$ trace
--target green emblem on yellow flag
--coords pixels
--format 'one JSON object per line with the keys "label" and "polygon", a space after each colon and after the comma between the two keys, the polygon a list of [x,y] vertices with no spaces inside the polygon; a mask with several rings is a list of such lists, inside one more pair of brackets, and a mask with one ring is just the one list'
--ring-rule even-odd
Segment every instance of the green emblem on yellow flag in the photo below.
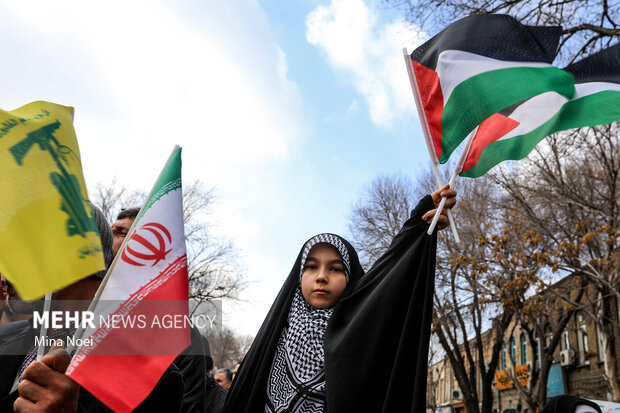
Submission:
{"label": "green emblem on yellow flag", "polygon": [[23,299],[36,299],[48,292],[56,290],[103,269],[104,264],[98,232],[88,201],[77,141],[72,121],[73,108],[62,106],[47,102],[33,102],[11,112],[0,111],[0,168],[2,175],[0,205],[0,270],[15,287]]}

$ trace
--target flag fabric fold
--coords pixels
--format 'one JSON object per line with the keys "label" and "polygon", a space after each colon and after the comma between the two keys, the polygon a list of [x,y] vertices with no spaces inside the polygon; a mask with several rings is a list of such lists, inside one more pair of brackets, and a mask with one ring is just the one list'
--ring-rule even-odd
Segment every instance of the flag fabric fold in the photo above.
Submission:
{"label": "flag fabric fold", "polygon": [[2,176],[0,183],[0,249],[5,252],[0,257],[0,271],[13,285],[22,298],[28,300],[37,299],[48,293],[62,288],[106,268],[97,228],[89,203],[82,170],[81,159],[73,123],[73,108],[37,100],[12,111],[0,111],[0,169]]}
{"label": "flag fabric fold", "polygon": [[156,326],[149,322],[166,316],[174,320],[188,316],[188,282],[187,261],[184,232],[181,175],[181,150],[177,146],[135,221],[104,282],[105,286],[94,309],[95,320],[108,317],[134,321],[144,317],[142,325],[138,322],[128,328],[116,328],[100,323],[85,331],[83,338],[92,340],[92,345],[79,347],[66,373],[115,412],[130,412],[148,396],[162,375],[179,353],[190,344],[189,326]]}
{"label": "flag fabric fold", "polygon": [[551,65],[556,53],[561,33],[561,27],[544,27],[523,25],[513,18],[505,15],[474,15],[455,22],[414,51],[411,55],[416,81],[436,154],[441,163],[445,163],[452,153],[473,129],[491,115],[511,105],[542,93],[553,91],[571,99],[575,91],[573,77],[568,73]]}
{"label": "flag fabric fold", "polygon": [[506,160],[518,160],[526,157],[541,140],[553,133],[574,128],[587,127],[610,123],[620,119],[620,43],[583,59],[563,69],[574,76],[576,93],[571,100],[557,93],[547,92],[511,106],[493,115],[481,124],[473,141],[462,170],[461,176],[476,178],[483,175],[496,165]]}

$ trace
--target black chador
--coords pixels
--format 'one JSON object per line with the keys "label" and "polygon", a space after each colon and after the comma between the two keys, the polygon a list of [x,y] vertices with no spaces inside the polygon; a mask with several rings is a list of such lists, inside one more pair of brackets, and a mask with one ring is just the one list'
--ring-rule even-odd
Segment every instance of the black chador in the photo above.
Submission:
{"label": "black chador", "polygon": [[[423,412],[426,406],[427,357],[432,311],[436,247],[436,234],[427,236],[428,224],[421,219],[422,215],[435,207],[430,196],[426,196],[420,202],[386,252],[365,275],[353,247],[345,240],[333,234],[320,234],[305,243],[242,364],[230,390],[224,412],[234,413],[325,411],[331,413],[366,412]],[[300,291],[300,279],[307,253],[317,243],[328,243],[339,251],[346,268],[347,285],[337,304],[331,308],[317,309],[307,304]]]}

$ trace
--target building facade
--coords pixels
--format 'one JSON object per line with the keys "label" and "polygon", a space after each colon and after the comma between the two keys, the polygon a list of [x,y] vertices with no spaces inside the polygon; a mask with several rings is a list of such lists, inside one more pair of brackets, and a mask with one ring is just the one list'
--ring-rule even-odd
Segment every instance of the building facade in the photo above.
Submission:
{"label": "building facade", "polygon": [[[597,321],[597,308],[601,301],[601,295],[594,287],[587,287],[581,299],[582,304],[578,309],[561,299],[551,300],[551,306],[542,313],[548,315],[539,318],[544,336],[534,338],[534,345],[516,320],[512,321],[503,338],[498,364],[492,385],[493,401],[493,413],[531,413],[522,391],[531,389],[530,374],[540,371],[542,357],[548,357],[551,363],[546,388],[548,397],[563,394],[570,394],[580,397],[597,400],[613,400],[613,391],[610,382],[620,376],[614,355],[620,351],[618,340],[618,309],[615,305],[611,313],[615,319],[605,325],[612,330],[611,334],[601,334],[602,324]],[[427,411],[435,413],[466,413],[466,409],[462,393],[448,358],[429,366],[427,386]],[[553,339],[554,321],[572,308],[570,319],[560,335],[559,343],[552,351],[549,347]],[[558,291],[565,290],[570,299],[576,280],[567,277],[552,286]],[[484,359],[490,360],[493,337],[490,330],[482,335]],[[615,367],[608,375],[605,368],[606,356],[608,368],[611,361]],[[481,394],[482,379],[477,382],[477,395]],[[610,360],[610,353],[615,360]]]}

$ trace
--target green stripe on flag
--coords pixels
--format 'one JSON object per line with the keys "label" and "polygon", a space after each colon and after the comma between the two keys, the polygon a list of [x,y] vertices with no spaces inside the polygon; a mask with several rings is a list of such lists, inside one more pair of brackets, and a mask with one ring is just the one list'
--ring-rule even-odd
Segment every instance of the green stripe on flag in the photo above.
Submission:
{"label": "green stripe on flag", "polygon": [[607,90],[566,102],[555,116],[539,127],[528,133],[503,140],[499,140],[488,145],[481,154],[479,161],[473,168],[461,174],[461,176],[475,178],[482,176],[496,165],[506,160],[517,160],[525,158],[542,139],[553,133],[574,128],[589,127],[613,122],[620,119],[620,92]]}
{"label": "green stripe on flag", "polygon": [[171,156],[164,169],[161,173],[156,183],[153,188],[151,193],[140,213],[140,217],[159,199],[171,191],[181,188],[182,185],[181,180],[181,148],[179,147]]}
{"label": "green stripe on flag", "polygon": [[529,67],[508,68],[489,71],[473,76],[456,86],[445,105],[442,120],[442,151],[440,162],[445,164],[452,153],[475,127],[490,116],[509,106],[521,101],[546,92],[554,91],[568,98],[572,98],[575,92],[573,76],[565,71],[555,67],[550,66],[541,68]]}

